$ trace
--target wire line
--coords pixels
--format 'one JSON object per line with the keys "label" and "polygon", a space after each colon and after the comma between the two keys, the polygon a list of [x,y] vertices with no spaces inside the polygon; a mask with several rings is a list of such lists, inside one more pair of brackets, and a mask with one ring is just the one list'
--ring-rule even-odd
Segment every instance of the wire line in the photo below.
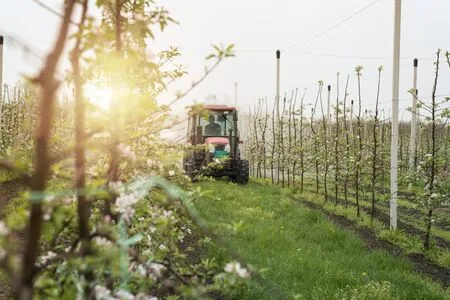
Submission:
{"label": "wire line", "polygon": [[281,50],[283,51],[292,50],[290,49],[296,48],[300,46],[318,38],[326,34],[336,28],[342,25],[369,8],[381,0],[374,0],[364,7],[343,20],[337,23],[323,31],[318,33],[307,39],[283,49]]}

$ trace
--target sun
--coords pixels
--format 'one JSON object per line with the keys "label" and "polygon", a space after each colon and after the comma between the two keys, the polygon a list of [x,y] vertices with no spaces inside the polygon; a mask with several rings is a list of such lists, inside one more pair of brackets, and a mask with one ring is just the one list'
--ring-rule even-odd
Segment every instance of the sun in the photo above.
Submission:
{"label": "sun", "polygon": [[106,87],[100,86],[93,84],[88,83],[84,85],[84,94],[88,101],[97,106],[101,109],[104,110],[109,110],[111,105],[113,94],[112,90]]}

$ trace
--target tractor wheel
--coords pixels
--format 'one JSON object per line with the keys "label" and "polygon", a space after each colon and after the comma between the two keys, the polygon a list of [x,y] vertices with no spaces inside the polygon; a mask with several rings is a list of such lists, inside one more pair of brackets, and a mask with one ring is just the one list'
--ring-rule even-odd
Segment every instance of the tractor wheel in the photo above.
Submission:
{"label": "tractor wheel", "polygon": [[237,183],[243,185],[247,184],[249,179],[249,164],[248,160],[241,160],[239,163],[238,167],[239,169],[239,174],[236,176],[230,177],[230,180],[235,183]]}
{"label": "tractor wheel", "polygon": [[195,161],[191,159],[189,159],[185,161],[184,166],[185,173],[190,177],[193,182],[198,174],[198,170],[197,165]]}
{"label": "tractor wheel", "polygon": [[240,184],[247,184],[249,179],[249,164],[248,160],[241,160],[240,169]]}

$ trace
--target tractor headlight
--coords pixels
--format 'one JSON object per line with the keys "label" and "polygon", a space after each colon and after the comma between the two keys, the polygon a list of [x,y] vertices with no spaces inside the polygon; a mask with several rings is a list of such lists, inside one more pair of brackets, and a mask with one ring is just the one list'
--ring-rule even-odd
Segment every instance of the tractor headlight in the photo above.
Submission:
{"label": "tractor headlight", "polygon": [[229,143],[228,145],[227,143],[224,149],[225,152],[226,150],[226,152],[230,153],[230,149],[231,150]]}
{"label": "tractor headlight", "polygon": [[210,153],[214,153],[215,151],[215,146],[213,144],[209,144],[208,149]]}

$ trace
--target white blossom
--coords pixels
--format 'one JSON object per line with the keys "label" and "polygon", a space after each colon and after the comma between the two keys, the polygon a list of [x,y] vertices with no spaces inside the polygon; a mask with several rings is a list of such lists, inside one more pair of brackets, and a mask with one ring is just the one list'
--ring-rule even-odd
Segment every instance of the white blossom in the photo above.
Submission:
{"label": "white blossom", "polygon": [[111,191],[116,193],[118,194],[123,193],[124,188],[124,184],[120,181],[116,181],[118,182],[109,182],[108,186]]}
{"label": "white blossom", "polygon": [[3,260],[6,256],[7,255],[6,251],[2,248],[0,246],[0,260]]}
{"label": "white blossom", "polygon": [[48,221],[51,219],[52,214],[52,210],[50,207],[43,215],[43,220]]}
{"label": "white blossom", "polygon": [[136,295],[135,300],[158,300],[158,298],[157,297],[145,295],[144,293],[140,293]]}
{"label": "white blossom", "polygon": [[224,269],[226,273],[233,273],[237,275],[242,278],[247,278],[251,275],[250,274],[246,268],[241,267],[241,264],[238,262],[231,262],[227,264]]}
{"label": "white blossom", "polygon": [[132,151],[130,146],[129,145],[119,144],[117,147],[118,149],[124,157],[126,157],[134,161],[136,160],[136,154]]}
{"label": "white blossom", "polygon": [[155,263],[150,263],[148,266],[149,269],[152,274],[153,275],[159,278],[162,276],[162,271],[166,268],[163,265]]}
{"label": "white blossom", "polygon": [[129,194],[121,194],[116,200],[116,207],[117,211],[121,213],[125,221],[129,222],[134,215],[135,211],[133,207],[133,205],[137,203],[139,201],[139,197],[137,193],[133,193]]}
{"label": "white blossom", "polygon": [[147,159],[146,163],[148,167],[152,167],[155,163],[155,161],[151,159]]}
{"label": "white blossom", "polygon": [[49,203],[53,201],[56,197],[53,195],[47,194],[46,196],[45,194],[43,201],[47,203]]}
{"label": "white blossom", "polygon": [[3,221],[0,221],[0,236],[4,236],[8,235],[10,231],[9,230]]}
{"label": "white blossom", "polygon": [[122,216],[126,222],[130,222],[135,213],[135,209],[133,207],[129,206],[125,207],[124,207],[122,211]]}
{"label": "white blossom", "polygon": [[95,298],[98,300],[109,300],[114,299],[111,295],[111,291],[105,287],[98,285],[96,285],[95,288]]}
{"label": "white blossom", "polygon": [[175,171],[171,170],[168,172],[169,176],[173,177],[171,176],[175,176]]}
{"label": "white blossom", "polygon": [[51,251],[48,251],[46,255],[41,256],[39,260],[41,264],[45,264],[46,263],[51,259],[57,256],[57,254]]}
{"label": "white blossom", "polygon": [[107,239],[103,237],[96,237],[92,240],[100,246],[107,246],[111,245],[111,242]]}
{"label": "white blossom", "polygon": [[181,228],[185,233],[189,234],[193,233],[192,232],[190,228],[183,225],[182,224]]}
{"label": "white blossom", "polygon": [[142,276],[146,276],[147,272],[143,266],[141,265],[140,264],[137,268],[137,272]]}
{"label": "white blossom", "polygon": [[71,197],[65,198],[63,201],[64,204],[69,205],[76,202],[76,196],[74,195]]}
{"label": "white blossom", "polygon": [[116,299],[125,300],[133,300],[135,299],[134,295],[129,292],[125,290],[120,290],[115,293]]}

